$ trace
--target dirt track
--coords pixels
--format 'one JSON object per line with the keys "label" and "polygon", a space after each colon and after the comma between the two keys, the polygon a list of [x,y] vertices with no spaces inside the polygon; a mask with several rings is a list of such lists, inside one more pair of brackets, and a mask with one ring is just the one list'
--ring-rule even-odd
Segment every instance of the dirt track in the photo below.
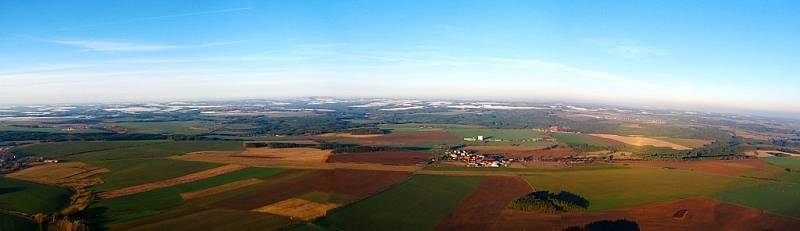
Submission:
{"label": "dirt track", "polygon": [[110,199],[149,191],[172,186],[196,181],[220,175],[246,168],[246,166],[240,165],[227,165],[215,168],[178,177],[161,181],[128,187],[98,194],[98,199]]}

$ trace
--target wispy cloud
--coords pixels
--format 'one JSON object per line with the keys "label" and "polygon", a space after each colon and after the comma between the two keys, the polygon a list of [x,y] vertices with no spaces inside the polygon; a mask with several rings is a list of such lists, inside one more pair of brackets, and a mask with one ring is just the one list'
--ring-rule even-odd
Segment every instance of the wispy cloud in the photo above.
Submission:
{"label": "wispy cloud", "polygon": [[626,58],[641,58],[668,55],[665,51],[643,45],[639,41],[624,39],[587,39],[582,42],[588,45],[599,47],[612,54]]}
{"label": "wispy cloud", "polygon": [[223,14],[236,12],[247,11],[251,10],[254,8],[246,7],[239,7],[237,8],[231,8],[215,10],[201,11],[164,15],[145,17],[137,18],[101,23],[82,25],[77,26],[65,27],[60,29],[61,31],[65,31],[90,28],[120,24],[139,22],[147,21],[151,21],[176,18],[205,15]]}
{"label": "wispy cloud", "polygon": [[226,41],[214,42],[204,43],[197,46],[199,47],[211,47],[222,46],[239,44],[244,43],[252,42],[254,40],[238,40],[234,41]]}
{"label": "wispy cloud", "polygon": [[224,41],[216,42],[211,42],[193,45],[178,45],[170,44],[148,43],[125,42],[98,40],[40,40],[42,41],[56,44],[72,46],[81,48],[81,51],[115,52],[150,52],[176,49],[191,48],[205,48],[223,46],[239,44],[248,42],[251,40]]}
{"label": "wispy cloud", "polygon": [[81,48],[85,51],[121,52],[150,51],[159,51],[180,48],[183,46],[156,44],[149,44],[139,43],[121,42],[101,41],[93,40],[51,40],[50,42],[57,44],[73,46]]}

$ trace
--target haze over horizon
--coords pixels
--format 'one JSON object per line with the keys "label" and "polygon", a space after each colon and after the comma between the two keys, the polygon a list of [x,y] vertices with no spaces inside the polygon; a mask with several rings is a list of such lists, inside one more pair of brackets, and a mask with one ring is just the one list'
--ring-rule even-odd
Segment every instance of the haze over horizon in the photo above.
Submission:
{"label": "haze over horizon", "polygon": [[663,2],[603,2],[581,1],[573,3],[516,1],[473,2],[469,1],[402,1],[325,1],[311,2],[289,1],[193,1],[189,2],[119,1],[107,5],[88,2],[60,2],[56,3],[0,2],[0,104],[28,104],[260,98],[315,96],[499,99],[613,103],[688,108],[775,112],[782,115],[800,114],[800,98],[796,39],[800,33],[800,20],[794,13],[798,3],[787,1],[754,1],[737,3],[677,1]]}

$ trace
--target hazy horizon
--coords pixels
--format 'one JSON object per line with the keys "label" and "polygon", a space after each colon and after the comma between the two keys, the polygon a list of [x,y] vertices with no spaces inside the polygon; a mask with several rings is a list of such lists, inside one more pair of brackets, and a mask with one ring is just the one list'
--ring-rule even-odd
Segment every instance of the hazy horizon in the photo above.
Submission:
{"label": "hazy horizon", "polygon": [[793,43],[800,33],[800,21],[794,13],[796,2],[744,2],[730,5],[725,2],[599,2],[583,1],[575,3],[514,1],[471,2],[382,1],[346,2],[255,1],[195,2],[189,6],[175,2],[134,1],[113,3],[71,2],[40,4],[25,2],[0,2],[0,93],[0,105],[129,102],[183,100],[213,100],[318,96],[347,97],[372,97],[580,102],[715,111],[756,112],[784,117],[800,115],[800,78],[796,78],[799,48]]}

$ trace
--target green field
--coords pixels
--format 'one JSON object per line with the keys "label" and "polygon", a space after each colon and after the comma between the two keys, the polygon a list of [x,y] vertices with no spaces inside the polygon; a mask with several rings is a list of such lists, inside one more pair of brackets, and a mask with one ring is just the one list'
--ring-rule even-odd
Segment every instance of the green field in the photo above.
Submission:
{"label": "green field", "polygon": [[496,139],[509,140],[514,143],[518,143],[522,140],[534,138],[541,138],[543,135],[543,133],[535,130],[529,129],[493,129],[471,128],[449,128],[445,130],[451,134],[455,136],[463,138],[466,137],[471,137],[484,136],[485,139]]}
{"label": "green field", "polygon": [[40,230],[40,226],[33,221],[29,219],[15,215],[9,214],[4,213],[0,212],[0,230],[7,230],[11,231],[16,230],[24,230],[31,231]]}
{"label": "green field", "polygon": [[388,190],[351,205],[335,210],[326,217],[320,220],[317,224],[335,229],[350,230],[430,230],[434,229],[438,222],[444,218],[481,183],[483,177],[438,176],[430,175],[415,175],[408,180],[395,186]]}
{"label": "green field", "polygon": [[277,174],[284,171],[283,169],[269,168],[248,168],[242,170],[194,182],[174,186],[118,198],[101,201],[92,205],[93,208],[103,208],[105,216],[109,218],[109,223],[123,222],[156,214],[161,210],[179,206],[185,202],[180,196],[181,193],[193,192],[237,181],[254,178],[261,179]]}
{"label": "green field", "polygon": [[37,127],[32,127],[16,126],[0,122],[0,131],[7,132],[5,131],[22,132],[36,132],[59,133],[106,133],[107,131],[100,130],[91,128],[71,131],[62,130],[66,127],[51,127],[47,126]]}
{"label": "green field", "polygon": [[424,124],[410,123],[408,124],[381,124],[379,127],[383,129],[390,129],[396,133],[409,132],[432,131],[444,131],[447,129],[481,129],[481,126],[471,125],[447,124]]}
{"label": "green field", "polygon": [[187,135],[196,135],[210,133],[214,125],[214,124],[196,121],[169,121],[167,122],[125,122],[109,124],[112,125],[119,126],[127,129],[126,133],[155,134],[164,134]]}
{"label": "green field", "polygon": [[173,141],[169,142],[161,142],[144,145],[91,152],[67,156],[66,159],[84,161],[88,162],[99,161],[150,158],[160,158],[197,151],[223,151],[242,150],[241,142],[237,141]]}
{"label": "green field", "polygon": [[580,195],[590,201],[589,211],[596,211],[626,207],[661,201],[705,195],[711,195],[723,190],[728,183],[735,178],[718,176],[679,170],[639,168],[629,168],[627,169],[616,169],[601,171],[574,171],[530,174],[523,177],[537,190],[560,191],[567,191]]}
{"label": "green field", "polygon": [[168,159],[131,159],[127,160],[97,161],[89,162],[93,165],[100,166],[108,169],[112,171],[98,175],[103,179],[104,183],[93,187],[92,189],[99,192],[117,189],[152,182],[173,178],[216,167],[222,166],[222,164],[215,163],[197,162]]}
{"label": "green field", "polygon": [[[789,157],[773,157],[762,159],[778,167],[770,181],[751,179],[743,179],[733,183],[728,189],[714,196],[720,200],[751,207],[774,213],[800,218],[800,182],[800,159]],[[791,169],[787,172],[785,169]]]}
{"label": "green field", "polygon": [[199,151],[213,151],[242,150],[241,142],[237,141],[169,141],[159,140],[157,141],[84,141],[68,142],[46,143],[37,144],[18,149],[20,153],[64,160],[95,161],[126,159],[137,159],[146,158],[163,157],[190,152]]}
{"label": "green field", "polygon": [[109,169],[111,172],[101,174],[104,183],[92,188],[98,191],[106,191],[180,176],[216,167],[222,164],[199,162],[192,162],[169,159],[165,157],[196,151],[215,151],[242,150],[241,142],[237,141],[106,141],[104,142],[66,142],[38,144],[19,149],[21,153],[65,160],[82,161],[92,165]]}
{"label": "green field", "polygon": [[722,201],[723,201],[755,208],[774,213],[800,218],[800,189],[800,184],[785,182],[771,182],[750,180],[737,182],[728,189],[713,196]]}
{"label": "green field", "polygon": [[764,160],[771,164],[798,171],[800,171],[800,158],[792,157],[771,157],[769,158],[763,158],[763,161]]}
{"label": "green field", "polygon": [[30,214],[41,213],[47,214],[55,212],[62,208],[69,203],[71,192],[69,189],[60,187],[41,184],[2,177],[0,177],[0,209],[5,210],[16,211]]}
{"label": "green field", "polygon": [[357,199],[357,197],[350,195],[332,192],[325,192],[313,191],[297,196],[298,198],[320,203],[327,203],[346,204],[352,202]]}
{"label": "green field", "polygon": [[[209,214],[204,211],[221,209],[228,212],[236,213],[224,207],[230,203],[227,200],[239,198],[247,193],[270,187],[280,187],[288,182],[303,179],[316,171],[302,170],[293,170],[284,174],[276,175],[265,178],[263,182],[250,186],[222,193],[207,196],[192,200],[186,200],[176,206],[170,207],[149,213],[150,214],[142,213],[137,217],[135,213],[142,210],[130,210],[134,213],[126,217],[124,213],[117,214],[117,216],[111,216],[110,212],[107,208],[94,206],[90,209],[94,215],[95,219],[91,220],[94,225],[97,229],[126,230],[130,230],[136,228],[147,227],[148,230],[158,230],[159,226],[154,224],[175,225],[180,225],[179,220],[191,217],[204,217]],[[270,214],[257,213],[264,219],[274,220]],[[208,225],[218,225],[219,220],[209,221]],[[235,222],[227,221],[230,225],[247,225],[245,224],[237,224],[239,220]],[[250,219],[245,219],[240,222],[248,222]],[[259,171],[275,171],[263,169]],[[212,216],[207,219],[214,219]],[[196,220],[200,224],[205,224]],[[258,228],[254,225],[253,229]]]}
{"label": "green field", "polygon": [[41,143],[20,148],[16,151],[28,155],[42,156],[48,158],[68,158],[68,156],[83,153],[105,150],[110,150],[137,146],[152,145],[169,141],[74,141],[70,142],[63,142]]}

